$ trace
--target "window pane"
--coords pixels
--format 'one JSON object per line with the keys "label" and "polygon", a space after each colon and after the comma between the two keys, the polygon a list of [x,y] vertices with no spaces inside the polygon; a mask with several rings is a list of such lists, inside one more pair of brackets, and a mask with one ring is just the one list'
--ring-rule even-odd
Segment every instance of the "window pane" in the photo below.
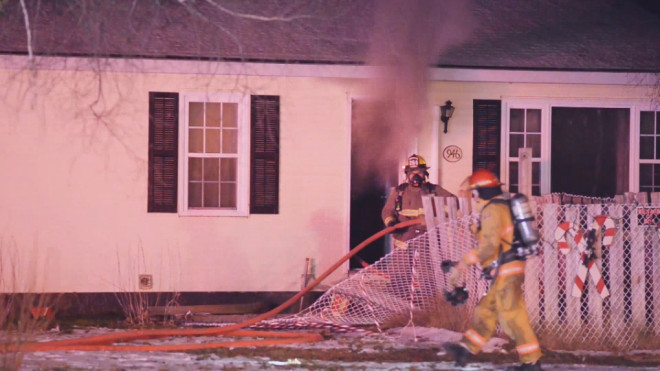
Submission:
{"label": "window pane", "polygon": [[199,127],[203,126],[204,120],[204,104],[201,102],[189,102],[189,126]]}
{"label": "window pane", "polygon": [[222,158],[221,161],[221,174],[220,181],[237,181],[237,158]]}
{"label": "window pane", "polygon": [[219,159],[207,158],[204,161],[204,181],[219,181]]}
{"label": "window pane", "polygon": [[527,136],[527,140],[526,147],[528,147],[532,148],[532,157],[536,158],[540,158],[541,150],[541,135],[539,134],[528,134]]}
{"label": "window pane", "polygon": [[206,144],[205,150],[206,149],[205,153],[220,153],[220,130],[214,129],[206,129],[206,136],[205,140]]}
{"label": "window pane", "polygon": [[201,181],[203,172],[202,171],[202,159],[200,158],[194,158],[190,157],[188,161],[189,167],[189,180],[194,181]]}
{"label": "window pane", "polygon": [[655,127],[653,118],[654,118],[653,112],[647,111],[642,111],[640,114],[640,133],[643,134],[655,134],[654,129]]}
{"label": "window pane", "polygon": [[660,159],[660,136],[655,136],[655,159]]}
{"label": "window pane", "polygon": [[234,208],[236,207],[236,183],[222,183],[221,190],[221,207]]}
{"label": "window pane", "polygon": [[540,196],[540,186],[532,186],[532,194],[535,196]]}
{"label": "window pane", "polygon": [[189,182],[188,193],[188,207],[202,207],[202,183],[197,183]]}
{"label": "window pane", "polygon": [[659,185],[660,187],[660,164],[654,164],[653,167],[653,185],[656,189]]}
{"label": "window pane", "polygon": [[524,134],[510,134],[510,146],[509,144],[510,151],[509,156],[512,157],[518,157],[518,154],[519,148],[522,148],[524,144]]}
{"label": "window pane", "polygon": [[510,186],[517,185],[519,181],[518,176],[518,162],[512,161],[509,165],[509,182]]}
{"label": "window pane", "polygon": [[528,132],[541,133],[541,109],[528,109],[527,114],[526,131]]}
{"label": "window pane", "polygon": [[229,127],[236,128],[238,120],[237,118],[238,104],[236,103],[223,103],[222,126],[226,128]]}
{"label": "window pane", "polygon": [[219,183],[204,183],[204,207],[218,207],[219,203],[218,196],[218,191]]}
{"label": "window pane", "polygon": [[203,129],[189,129],[189,153],[203,153]]}
{"label": "window pane", "polygon": [[238,151],[238,130],[234,129],[222,129],[222,153],[229,153],[236,154]]}
{"label": "window pane", "polygon": [[652,185],[653,173],[653,165],[651,164],[641,164],[640,167],[640,176],[639,183],[640,181],[640,186],[647,186]]}
{"label": "window pane", "polygon": [[510,112],[510,131],[515,132],[523,132],[524,130],[524,110],[520,109],[511,109]]}
{"label": "window pane", "polygon": [[206,127],[220,127],[220,103],[206,103]]}
{"label": "window pane", "polygon": [[640,139],[640,158],[643,159],[653,159],[654,157],[654,146],[655,148],[654,141],[655,137],[653,136],[642,136]]}
{"label": "window pane", "polygon": [[540,162],[533,162],[532,165],[532,183],[535,184],[540,184]]}

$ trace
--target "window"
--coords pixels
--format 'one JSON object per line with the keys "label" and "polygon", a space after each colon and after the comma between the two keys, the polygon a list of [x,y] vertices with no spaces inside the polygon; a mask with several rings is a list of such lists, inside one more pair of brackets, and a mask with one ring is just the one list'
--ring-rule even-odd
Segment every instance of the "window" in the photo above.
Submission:
{"label": "window", "polygon": [[509,191],[514,193],[518,192],[519,182],[518,176],[519,158],[519,148],[532,148],[532,195],[540,195],[541,171],[541,124],[542,110],[533,108],[512,108],[509,112],[509,142],[508,153]]}
{"label": "window", "polygon": [[279,182],[279,96],[250,96],[223,94],[207,95],[195,94],[153,93],[149,93],[149,179],[148,212],[177,212],[182,215],[229,216],[245,216],[249,213],[278,214]]}
{"label": "window", "polygon": [[639,157],[640,164],[639,173],[639,188],[640,192],[660,192],[660,111],[640,111],[640,134]]}
{"label": "window", "polygon": [[181,191],[182,207],[181,214],[194,215],[247,215],[248,199],[247,190],[249,142],[248,109],[246,99],[240,95],[203,95],[185,94],[182,99],[183,127],[181,131],[183,142],[181,156],[183,186]]}

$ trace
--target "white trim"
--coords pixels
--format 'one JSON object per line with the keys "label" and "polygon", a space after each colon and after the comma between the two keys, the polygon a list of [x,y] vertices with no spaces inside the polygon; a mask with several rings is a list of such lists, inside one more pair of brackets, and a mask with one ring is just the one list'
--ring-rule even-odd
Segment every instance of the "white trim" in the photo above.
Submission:
{"label": "white trim", "polygon": [[[350,239],[351,235],[351,191],[352,183],[351,185],[352,173],[352,145],[353,111],[352,113],[353,105],[353,99],[356,99],[349,94],[351,93],[345,92],[347,108],[346,111],[346,117],[347,123],[345,126],[347,142],[346,142],[345,147],[348,153],[346,166],[347,172],[347,178],[345,192],[345,232],[345,248],[344,253],[348,254],[352,248]],[[344,273],[348,274],[350,267],[348,259],[343,265]]]}
{"label": "white trim", "polygon": [[[0,55],[0,69],[19,70],[35,69],[42,70],[90,71],[95,72],[174,74],[195,75],[226,75],[286,77],[365,78],[376,78],[387,72],[387,68],[361,65],[316,64],[292,64],[237,62],[226,62],[128,58],[124,59],[114,58],[48,57],[36,56],[32,65],[26,56]],[[658,78],[656,74],[639,72],[547,71],[507,70],[453,68],[429,68],[429,78],[432,81],[464,82],[542,83],[561,84],[601,84],[614,85],[657,86]]]}
{"label": "white trim", "polygon": [[429,182],[436,184],[440,184],[440,166],[443,162],[440,158],[440,105],[434,105],[432,111],[431,134],[432,141],[431,139],[430,159],[426,160],[431,169],[429,177]]}
{"label": "white trim", "polygon": [[[182,216],[247,216],[249,212],[249,168],[250,164],[249,157],[250,136],[249,129],[249,96],[244,94],[214,93],[189,93],[181,92],[179,102],[179,162],[178,166],[179,170],[178,179],[179,183],[178,198],[178,213]],[[188,209],[188,166],[187,162],[188,156],[188,104],[190,100],[208,102],[233,102],[238,103],[238,129],[237,180],[237,206],[236,210],[224,209]]]}

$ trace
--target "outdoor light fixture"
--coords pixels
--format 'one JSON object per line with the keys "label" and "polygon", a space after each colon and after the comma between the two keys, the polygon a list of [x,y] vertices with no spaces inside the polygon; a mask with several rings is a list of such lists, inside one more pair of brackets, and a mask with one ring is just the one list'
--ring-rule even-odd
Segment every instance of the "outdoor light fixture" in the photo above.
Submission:
{"label": "outdoor light fixture", "polygon": [[441,111],[441,115],[440,119],[444,124],[444,133],[447,133],[447,128],[449,119],[451,118],[454,112],[455,108],[455,107],[452,106],[452,102],[450,100],[446,101],[445,105],[440,107]]}

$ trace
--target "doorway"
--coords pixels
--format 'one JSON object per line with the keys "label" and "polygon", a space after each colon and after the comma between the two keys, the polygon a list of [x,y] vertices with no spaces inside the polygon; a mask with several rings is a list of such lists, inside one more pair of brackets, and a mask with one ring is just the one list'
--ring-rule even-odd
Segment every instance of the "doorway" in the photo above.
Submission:
{"label": "doorway", "polygon": [[[391,140],[388,126],[382,124],[391,112],[391,106],[381,102],[370,100],[353,100],[351,106],[351,176],[350,199],[350,248],[352,249],[363,241],[385,228],[381,216],[381,212],[391,189],[397,185],[397,161],[383,153],[387,148],[386,142]],[[359,268],[366,264],[372,264],[384,256],[389,252],[389,235],[379,239],[359,252],[350,262],[350,269]]]}
{"label": "doorway", "polygon": [[594,197],[613,197],[618,194],[622,194],[629,190],[629,144],[630,110],[626,108],[553,107],[551,113],[551,192]]}

